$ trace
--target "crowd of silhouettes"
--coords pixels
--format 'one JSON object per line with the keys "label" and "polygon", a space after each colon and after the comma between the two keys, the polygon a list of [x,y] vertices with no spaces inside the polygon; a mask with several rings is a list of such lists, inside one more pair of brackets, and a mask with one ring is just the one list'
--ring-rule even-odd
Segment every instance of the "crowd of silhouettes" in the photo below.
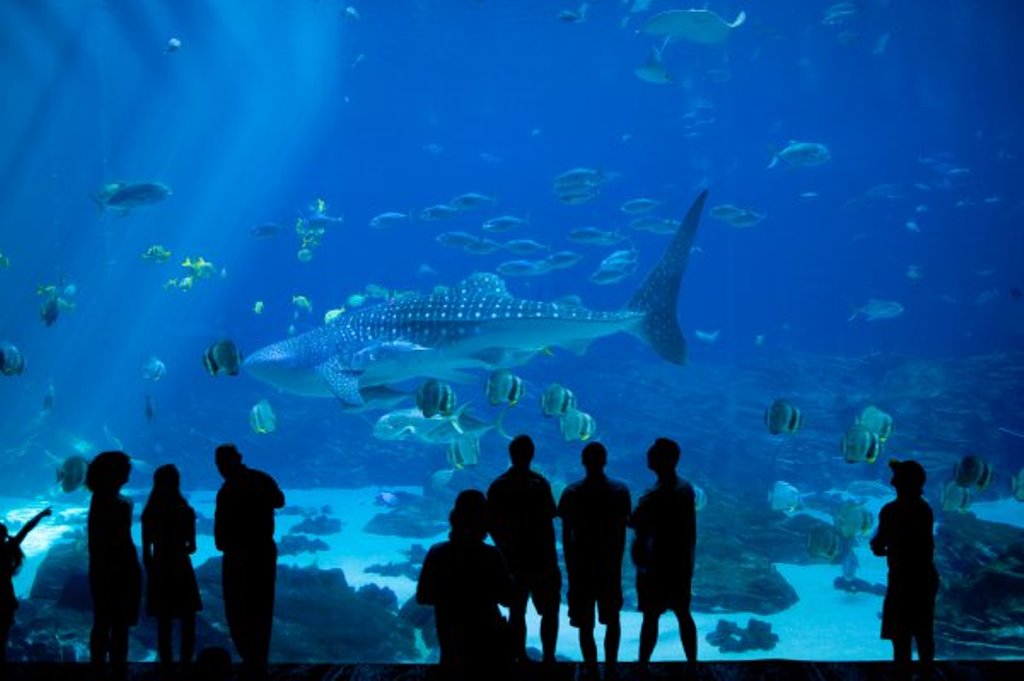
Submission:
{"label": "crowd of silhouettes", "polygon": [[[635,567],[638,608],[642,615],[639,654],[640,672],[646,672],[657,641],[660,616],[670,610],[678,621],[681,642],[691,673],[697,661],[697,630],[690,610],[696,551],[695,489],[675,472],[682,452],[675,441],[659,437],[647,451],[647,465],[657,479],[633,507],[627,486],[606,476],[607,450],[598,441],[587,444],[581,453],[585,477],[567,486],[556,504],[549,481],[530,467],[536,450],[530,436],[520,434],[509,443],[510,466],[484,492],[470,488],[458,494],[450,516],[449,540],[433,545],[425,557],[416,591],[417,602],[434,608],[443,677],[458,680],[511,678],[518,665],[526,664],[526,610],[531,599],[539,615],[543,663],[555,662],[562,580],[556,549],[554,518],[561,518],[570,625],[577,628],[585,676],[598,678],[595,622],[605,625],[604,652],[608,676],[614,676],[621,636],[622,572],[627,526],[635,532],[630,554]],[[229,634],[241,660],[240,678],[258,680],[267,678],[276,578],[275,510],[284,507],[284,494],[269,474],[246,467],[236,446],[227,443],[216,448],[215,463],[224,481],[217,495],[214,528],[215,547],[222,552],[222,587]],[[89,581],[93,606],[90,658],[95,678],[126,679],[129,629],[139,621],[143,576],[132,534],[132,501],[120,492],[129,479],[132,461],[121,451],[99,453],[88,466],[85,483],[92,494],[88,517]],[[934,563],[933,513],[923,496],[926,473],[918,462],[892,460],[890,465],[897,498],[883,507],[870,549],[888,561],[889,577],[883,608],[881,637],[892,641],[897,670],[908,671],[914,641],[922,662],[934,660],[934,608],[939,579]],[[196,514],[180,491],[180,473],[174,465],[163,465],[154,472],[152,490],[142,515],[142,560],[146,574],[146,611],[157,620],[159,661],[168,675],[173,671],[172,626],[180,621],[182,670],[190,668],[195,644],[196,614],[203,606],[191,556],[196,550]],[[5,661],[7,641],[17,607],[12,578],[23,562],[22,541],[51,511],[48,507],[31,518],[14,537],[0,523],[0,634],[0,679]],[[196,659],[192,679],[222,679],[230,676],[230,655],[222,648],[207,648]],[[499,606],[508,607],[507,621]]]}
{"label": "crowd of silhouettes", "polygon": [[[223,552],[222,583],[229,632],[241,660],[240,679],[258,681],[267,677],[275,585],[277,553],[274,538],[274,510],[284,507],[284,495],[269,474],[246,467],[236,446],[228,444],[216,448],[215,463],[224,480],[217,497],[214,533],[217,548]],[[196,513],[181,493],[179,469],[169,464],[155,469],[151,494],[142,513],[142,561],[146,575],[146,612],[157,620],[158,657],[166,679],[179,670],[182,677],[210,681],[230,678],[231,655],[222,648],[203,649],[192,667],[195,644],[196,614],[203,606],[191,556],[196,550]],[[130,628],[138,623],[143,595],[143,575],[132,533],[133,501],[120,493],[131,473],[131,459],[122,451],[105,451],[89,462],[84,484],[92,494],[88,514],[88,578],[93,608],[93,624],[90,636],[90,661],[93,679],[126,679]],[[0,650],[0,679],[4,678],[7,642],[17,606],[12,580],[24,558],[20,545],[31,530],[52,511],[48,507],[29,520],[15,537],[0,523],[0,632],[4,636]],[[180,670],[173,667],[172,630],[175,620],[181,625]]]}
{"label": "crowd of silhouettes", "polygon": [[[630,553],[635,568],[638,608],[642,615],[638,660],[641,673],[646,675],[657,640],[660,617],[669,610],[675,616],[689,676],[694,677],[698,657],[697,632],[691,609],[697,535],[695,490],[676,470],[682,452],[675,441],[660,437],[647,449],[647,466],[657,478],[632,509],[628,487],[606,476],[607,450],[598,442],[588,443],[581,454],[586,477],[567,486],[556,506],[548,480],[530,468],[535,448],[529,436],[519,435],[509,443],[510,467],[490,485],[486,495],[476,489],[460,492],[452,512],[450,540],[431,547],[420,575],[417,602],[434,607],[444,673],[451,679],[505,678],[516,663],[526,662],[526,609],[530,598],[541,618],[540,635],[544,663],[555,661],[561,582],[554,538],[554,517],[561,517],[563,549],[568,582],[568,612],[570,624],[578,629],[584,676],[598,678],[595,619],[605,626],[604,648],[607,677],[615,677],[621,633],[620,614],[623,604],[621,569],[628,527],[635,531]],[[905,670],[910,661],[912,639],[917,642],[919,658],[928,663],[934,658],[933,619],[939,577],[933,563],[932,511],[923,498],[924,469],[915,461],[892,461],[897,499],[883,507],[871,550],[888,558],[890,574],[883,612],[882,638],[892,639],[897,669]],[[498,605],[508,605],[508,623],[501,617]],[[496,548],[484,543],[489,532]]]}
{"label": "crowd of silhouettes", "polygon": [[[660,615],[670,609],[678,619],[685,655],[692,665],[697,661],[697,638],[690,605],[696,541],[695,498],[693,487],[674,473],[681,453],[675,441],[659,438],[647,452],[648,465],[658,479],[633,510],[627,486],[606,476],[607,450],[597,441],[583,448],[584,479],[567,486],[556,506],[549,482],[530,467],[536,450],[530,436],[520,434],[509,443],[510,468],[494,480],[486,494],[470,489],[459,494],[451,516],[451,539],[433,546],[426,557],[418,585],[417,601],[434,607],[441,652],[441,667],[449,678],[460,680],[482,678],[482,669],[500,678],[516,665],[526,663],[526,609],[531,599],[539,615],[543,663],[554,663],[561,595],[561,576],[556,553],[554,518],[561,517],[568,592],[570,624],[578,629],[585,674],[598,677],[595,619],[605,625],[604,652],[609,676],[615,673],[621,634],[620,614],[623,604],[621,565],[625,550],[627,525],[636,531],[631,554],[636,567],[639,606],[642,614],[640,661],[645,670],[656,643]],[[500,615],[499,603],[509,606],[507,625]],[[488,532],[496,548],[483,543]]]}

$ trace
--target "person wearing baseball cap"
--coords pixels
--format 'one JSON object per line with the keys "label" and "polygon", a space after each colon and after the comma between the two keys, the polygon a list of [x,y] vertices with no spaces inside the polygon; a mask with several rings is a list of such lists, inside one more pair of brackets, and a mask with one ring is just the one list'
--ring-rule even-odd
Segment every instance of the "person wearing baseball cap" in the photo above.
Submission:
{"label": "person wearing baseball cap", "polygon": [[870,543],[873,554],[887,557],[889,571],[887,589],[883,607],[881,637],[892,641],[895,663],[899,671],[908,672],[912,656],[912,642],[916,642],[918,657],[923,664],[929,665],[934,660],[935,646],[933,630],[935,602],[940,578],[934,564],[933,511],[922,495],[927,476],[922,466],[917,461],[892,459],[888,462],[893,473],[891,481],[898,497],[880,510],[877,531]]}

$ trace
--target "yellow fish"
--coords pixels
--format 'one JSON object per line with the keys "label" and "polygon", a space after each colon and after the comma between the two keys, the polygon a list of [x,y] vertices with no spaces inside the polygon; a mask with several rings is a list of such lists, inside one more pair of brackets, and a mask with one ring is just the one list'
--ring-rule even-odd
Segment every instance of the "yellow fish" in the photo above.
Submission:
{"label": "yellow fish", "polygon": [[205,279],[211,277],[214,271],[214,263],[205,260],[202,256],[198,256],[194,261],[191,257],[187,257],[181,264],[181,266],[192,271],[191,277],[195,279]]}
{"label": "yellow fish", "polygon": [[161,245],[160,244],[149,246],[141,256],[141,258],[148,261],[152,261],[160,263],[166,262],[173,253]]}

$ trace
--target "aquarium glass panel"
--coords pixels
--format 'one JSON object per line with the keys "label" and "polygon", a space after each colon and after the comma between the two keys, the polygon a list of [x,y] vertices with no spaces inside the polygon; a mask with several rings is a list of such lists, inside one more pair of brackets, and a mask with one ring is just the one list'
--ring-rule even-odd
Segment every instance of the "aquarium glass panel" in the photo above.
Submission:
{"label": "aquarium glass panel", "polygon": [[[896,499],[891,462],[913,460],[923,468],[938,581],[933,629],[940,658],[1024,657],[1024,118],[1020,3],[1007,0],[696,1],[642,0],[0,0],[0,504],[18,607],[8,646],[9,660],[87,660],[100,536],[88,537],[90,508],[131,508],[140,615],[130,634],[130,660],[155,660],[157,614],[197,615],[197,647],[224,646],[236,657],[224,603],[224,549],[232,550],[216,448],[233,443],[245,466],[274,479],[258,478],[265,512],[231,516],[269,547],[272,506],[277,554],[271,662],[433,662],[439,659],[433,609],[415,601],[418,577],[429,547],[448,539],[450,513],[459,491],[488,488],[509,466],[509,442],[527,433],[537,446],[532,466],[551,486],[541,518],[584,473],[581,450],[594,441],[607,447],[606,475],[627,487],[632,508],[656,483],[647,452],[658,437],[682,448],[676,474],[693,486],[697,538],[691,602],[701,659],[885,660],[893,653],[882,631],[889,558],[872,551],[883,507]],[[172,505],[177,550],[197,576],[157,590],[162,557],[144,560],[143,512],[165,464],[177,467],[183,499],[195,514],[196,544],[187,542],[190,513]],[[620,660],[637,659],[640,629],[636,565],[650,545],[628,529],[623,544]],[[549,521],[562,575],[557,654],[582,659],[569,613],[561,518]],[[103,497],[96,456],[116,450],[131,457],[122,494]],[[675,616],[663,616],[654,660],[683,660]],[[527,610],[528,654],[540,656],[539,615]],[[931,579],[926,532],[911,582]]]}

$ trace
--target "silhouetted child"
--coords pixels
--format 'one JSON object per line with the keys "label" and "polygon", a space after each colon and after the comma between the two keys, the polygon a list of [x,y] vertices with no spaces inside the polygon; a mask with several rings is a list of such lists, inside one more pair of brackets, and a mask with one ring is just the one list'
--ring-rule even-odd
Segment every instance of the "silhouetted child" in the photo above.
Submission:
{"label": "silhouetted child", "polygon": [[173,664],[172,641],[172,621],[178,619],[181,623],[181,661],[184,668],[191,663],[194,649],[196,612],[202,608],[200,593],[190,556],[196,551],[196,514],[180,492],[180,476],[177,468],[171,464],[158,467],[153,475],[154,484],[142,516],[143,561],[147,575],[147,613],[157,618],[158,634],[158,651],[161,665],[167,668]]}
{"label": "silhouetted child", "polygon": [[695,492],[690,484],[676,475],[675,469],[680,457],[680,446],[671,439],[658,438],[647,452],[647,467],[657,475],[657,483],[640,498],[628,524],[636,531],[631,553],[636,569],[636,587],[639,610],[643,613],[640,636],[639,662],[644,670],[649,663],[657,640],[660,615],[669,610],[674,613],[678,621],[681,640],[686,657],[691,666],[697,662],[697,632],[690,610],[696,539]]}
{"label": "silhouetted child", "polygon": [[242,662],[242,676],[246,679],[260,679],[266,677],[272,629],[276,575],[277,549],[274,539],[274,510],[284,507],[285,497],[273,478],[264,472],[248,468],[242,462],[242,456],[233,444],[225,444],[216,448],[215,461],[224,482],[217,494],[214,532],[216,547],[223,552],[222,581],[226,617],[231,637]]}
{"label": "silhouetted child", "polygon": [[895,662],[902,671],[908,670],[912,655],[912,640],[916,641],[919,660],[928,664],[934,660],[935,646],[933,633],[935,600],[938,589],[939,577],[933,561],[934,547],[932,509],[922,496],[927,474],[918,462],[890,460],[889,465],[893,472],[891,483],[896,490],[897,498],[883,507],[880,512],[877,532],[870,542],[871,549],[876,556],[886,556],[889,570],[887,588],[884,602],[881,637],[892,641]]}
{"label": "silhouetted child", "polygon": [[553,522],[556,507],[548,480],[529,468],[534,455],[534,443],[528,435],[519,435],[509,443],[511,467],[491,484],[487,493],[490,533],[505,559],[513,578],[514,592],[508,611],[514,657],[526,662],[526,610],[530,596],[541,619],[540,634],[545,662],[554,663],[558,626],[558,615],[561,598],[561,574],[558,566]]}
{"label": "silhouetted child", "polygon": [[418,582],[416,596],[418,603],[434,607],[436,627],[441,650],[440,665],[445,678],[462,680],[493,679],[507,673],[511,656],[507,626],[498,608],[499,604],[510,605],[512,594],[511,579],[500,551],[484,542],[487,531],[487,502],[483,493],[477,490],[465,490],[459,494],[450,515],[451,531],[448,541],[435,544],[425,558]]}
{"label": "silhouetted child", "polygon": [[107,451],[96,456],[88,466],[85,485],[92,493],[88,520],[89,574],[94,616],[90,642],[90,654],[95,678],[103,678],[108,662],[115,678],[126,678],[129,628],[137,624],[141,600],[141,571],[136,547],[131,537],[132,501],[118,493],[129,478],[131,467],[129,456],[119,451]]}
{"label": "silhouetted child", "polygon": [[0,638],[0,678],[3,678],[2,671],[6,661],[6,651],[9,634],[13,623],[15,610],[19,607],[13,584],[13,577],[18,573],[24,559],[24,554],[20,547],[24,539],[39,523],[43,518],[52,515],[52,510],[48,507],[38,513],[27,522],[17,534],[11,537],[6,526],[0,522]]}
{"label": "silhouetted child", "polygon": [[631,512],[631,500],[628,488],[621,483],[610,479],[604,473],[607,457],[606,447],[596,441],[585,446],[582,452],[582,463],[587,472],[585,478],[566,487],[559,500],[558,513],[562,520],[563,544],[568,581],[568,602],[570,623],[579,629],[579,640],[586,671],[595,676],[597,669],[597,650],[594,635],[596,605],[599,621],[606,626],[604,642],[605,659],[609,675],[614,675],[621,635],[620,614],[623,604],[621,572],[627,522]]}

